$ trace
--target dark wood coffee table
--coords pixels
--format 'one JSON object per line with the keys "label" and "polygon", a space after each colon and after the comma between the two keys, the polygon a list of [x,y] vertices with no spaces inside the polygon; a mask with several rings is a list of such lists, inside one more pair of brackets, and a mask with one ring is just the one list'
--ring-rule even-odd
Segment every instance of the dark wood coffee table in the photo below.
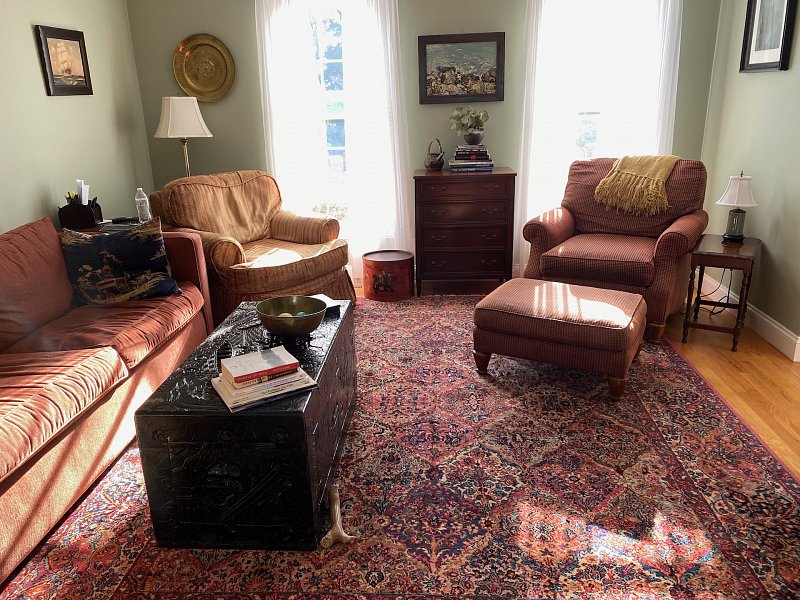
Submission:
{"label": "dark wood coffee table", "polygon": [[[293,549],[314,549],[323,532],[327,494],[355,401],[356,376],[352,301],[339,301],[341,316],[326,319],[308,340],[274,338],[259,325],[253,302],[244,302],[186,360],[135,413],[135,423],[155,536],[160,545],[175,547]],[[231,414],[211,386],[209,380],[219,374],[219,358],[229,349],[235,355],[281,343],[297,357],[306,371],[319,382],[318,388]]]}

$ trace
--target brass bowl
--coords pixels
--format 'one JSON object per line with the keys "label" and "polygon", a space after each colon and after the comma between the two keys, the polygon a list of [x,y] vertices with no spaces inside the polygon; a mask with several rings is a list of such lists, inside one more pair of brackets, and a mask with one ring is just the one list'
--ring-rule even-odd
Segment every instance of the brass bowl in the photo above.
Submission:
{"label": "brass bowl", "polygon": [[[326,303],[320,299],[301,295],[277,296],[256,303],[256,311],[263,326],[271,333],[278,336],[295,337],[309,334],[319,327],[325,315]],[[279,316],[284,313],[288,313],[294,316]],[[306,315],[296,316],[298,312],[304,312]]]}

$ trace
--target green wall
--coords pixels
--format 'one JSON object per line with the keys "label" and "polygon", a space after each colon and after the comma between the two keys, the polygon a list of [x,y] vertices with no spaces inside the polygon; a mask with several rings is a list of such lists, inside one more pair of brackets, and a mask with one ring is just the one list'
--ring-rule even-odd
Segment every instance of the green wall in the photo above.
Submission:
{"label": "green wall", "polygon": [[502,0],[491,3],[479,0],[402,0],[399,4],[401,52],[404,92],[407,113],[411,168],[422,168],[429,141],[434,137],[441,141],[447,159],[452,157],[456,146],[464,140],[449,128],[449,117],[456,104],[419,104],[417,36],[423,35],[505,31],[505,82],[504,101],[474,103],[475,108],[488,110],[490,118],[486,125],[484,142],[490,150],[495,164],[518,169],[525,68],[525,26],[526,0]]}
{"label": "green wall", "polygon": [[[1,101],[3,116],[0,122],[0,178],[6,190],[0,215],[0,232],[48,215],[58,227],[57,209],[64,204],[64,193],[74,189],[76,177],[84,179],[90,184],[90,194],[98,197],[105,216],[136,214],[133,199],[136,187],[152,187],[151,167],[144,135],[144,122],[126,10],[124,0],[73,0],[69,2],[50,0],[34,0],[25,2],[4,2],[0,30],[0,72],[7,74]],[[94,94],[87,96],[47,97],[38,52],[38,41],[33,28],[36,24],[79,30],[84,33]]]}
{"label": "green wall", "polygon": [[[800,96],[800,68],[798,38],[799,27],[795,28],[792,59],[788,71],[740,73],[739,67],[746,2],[722,2],[708,114],[706,122],[702,158],[708,167],[709,179],[705,206],[711,217],[707,232],[724,233],[728,209],[713,204],[724,192],[729,176],[742,172],[753,177],[752,190],[758,206],[747,210],[745,234],[762,239],[763,245],[750,290],[749,302],[795,334],[800,333],[800,312],[797,301],[800,290],[800,237],[797,233],[800,228],[800,170],[798,166],[800,130],[798,103]],[[734,291],[739,291],[735,280]]]}
{"label": "green wall", "polygon": [[214,0],[133,0],[127,3],[137,68],[139,73],[146,131],[152,162],[153,180],[157,189],[173,179],[185,176],[181,143],[176,139],[156,139],[152,137],[159,121],[162,96],[186,95],[177,84],[172,68],[172,56],[179,42],[191,34],[206,33],[218,38],[230,49],[236,68],[236,77],[230,92],[218,102],[200,102],[200,110],[213,137],[190,140],[188,144],[191,170],[194,175],[241,169],[263,169],[266,165],[263,121],[261,107],[254,0],[221,1]]}

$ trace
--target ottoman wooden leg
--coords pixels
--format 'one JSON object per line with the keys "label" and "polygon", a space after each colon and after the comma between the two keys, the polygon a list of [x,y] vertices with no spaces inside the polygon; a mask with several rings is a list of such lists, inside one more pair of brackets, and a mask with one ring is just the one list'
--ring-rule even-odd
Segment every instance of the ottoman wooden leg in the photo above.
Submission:
{"label": "ottoman wooden leg", "polygon": [[614,377],[608,376],[608,382],[610,393],[610,399],[614,401],[618,401],[622,399],[626,385],[628,380],[627,377],[623,378]]}
{"label": "ottoman wooden leg", "polygon": [[473,349],[473,355],[476,365],[479,374],[484,375],[487,373],[487,368],[491,357],[491,353],[487,353],[479,352]]}

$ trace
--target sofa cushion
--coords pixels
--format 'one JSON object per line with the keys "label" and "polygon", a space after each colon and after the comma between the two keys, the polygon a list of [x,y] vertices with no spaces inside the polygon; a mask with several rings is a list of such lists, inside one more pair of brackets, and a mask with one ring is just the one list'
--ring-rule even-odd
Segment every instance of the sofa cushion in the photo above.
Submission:
{"label": "sofa cushion", "polygon": [[61,352],[42,352],[30,354],[0,354],[0,479],[4,478],[35,453],[61,430],[129,373],[116,350],[109,347]]}
{"label": "sofa cushion", "polygon": [[540,262],[541,277],[545,279],[586,281],[599,280],[610,283],[637,286],[647,286],[652,282],[654,274],[654,256],[656,240],[652,238],[627,235],[592,234],[575,235],[541,255]]}
{"label": "sofa cushion", "polygon": [[42,325],[62,315],[70,309],[72,298],[72,288],[68,279],[58,234],[48,218],[43,218],[0,235],[0,324],[0,351],[34,331]]}
{"label": "sofa cushion", "polygon": [[129,230],[97,235],[90,235],[66,229],[62,231],[61,240],[68,274],[74,290],[73,304],[111,304],[155,296],[161,296],[181,292],[176,282],[171,278],[159,218],[133,227]]}
{"label": "sofa cushion", "polygon": [[209,232],[223,232],[243,244],[271,236],[270,223],[274,215],[281,207],[281,197],[277,184],[271,175],[261,171],[245,170],[175,180],[167,184],[158,195],[154,207],[164,218],[165,224]]}
{"label": "sofa cushion", "polygon": [[616,210],[610,209],[595,201],[595,190],[600,181],[610,172],[615,158],[599,158],[586,161],[576,161],[572,163],[562,205],[570,211],[575,219],[575,230],[580,233],[603,233],[657,237],[679,217],[702,208],[705,194],[706,180],[706,169],[701,161],[683,159],[678,161],[665,183],[666,192],[669,206],[666,211],[654,215],[620,219]]}
{"label": "sofa cushion", "polygon": [[185,324],[202,309],[204,300],[201,292],[190,282],[181,282],[184,294],[137,300],[110,305],[86,305],[75,308],[61,317],[45,325],[35,332],[11,346],[5,351],[18,353],[29,352],[48,352],[107,346],[114,348],[120,355],[128,368],[132,368]]}

